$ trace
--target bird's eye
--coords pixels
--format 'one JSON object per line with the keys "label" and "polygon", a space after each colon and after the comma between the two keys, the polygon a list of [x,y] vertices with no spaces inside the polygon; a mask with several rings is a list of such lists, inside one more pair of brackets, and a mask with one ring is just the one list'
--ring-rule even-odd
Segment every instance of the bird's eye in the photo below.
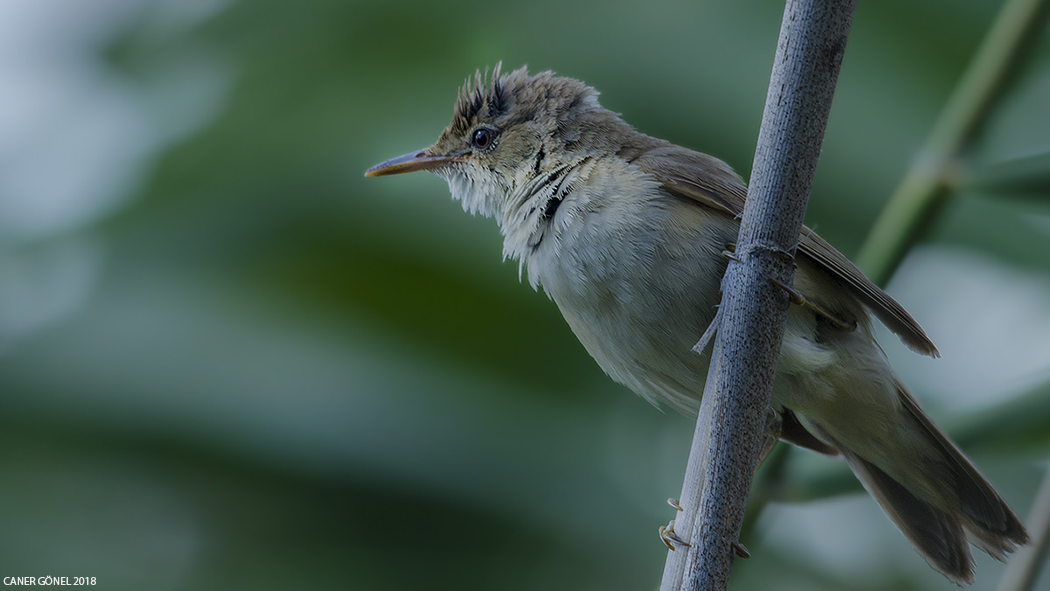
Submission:
{"label": "bird's eye", "polygon": [[487,128],[480,128],[473,131],[471,143],[474,148],[480,150],[486,150],[492,147],[497,133]]}

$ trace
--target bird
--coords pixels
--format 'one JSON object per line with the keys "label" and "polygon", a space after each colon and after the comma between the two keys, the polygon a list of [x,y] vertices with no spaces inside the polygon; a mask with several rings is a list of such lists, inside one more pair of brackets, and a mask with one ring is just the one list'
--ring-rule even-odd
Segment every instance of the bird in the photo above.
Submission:
{"label": "bird", "polygon": [[[451,121],[432,146],[385,161],[367,170],[370,177],[424,170],[446,179],[451,194],[467,212],[495,219],[503,237],[503,257],[518,261],[520,278],[552,299],[577,338],[605,373],[655,405],[695,414],[702,396],[711,355],[692,348],[714,319],[721,298],[720,283],[737,236],[747,189],[744,180],[721,160],[636,131],[616,113],[600,106],[597,91],[583,82],[547,71],[529,75],[526,66],[505,74],[498,64],[490,76],[478,70],[459,90]],[[917,353],[938,357],[936,347],[912,316],[836,249],[805,226],[798,242],[793,290],[798,296],[789,311],[769,410],[777,419],[773,437],[827,455],[841,455],[870,494],[930,565],[956,583],[971,583],[974,576],[970,542],[999,560],[1029,539],[1022,523],[988,481],[931,420],[895,374],[873,335],[875,318]]]}

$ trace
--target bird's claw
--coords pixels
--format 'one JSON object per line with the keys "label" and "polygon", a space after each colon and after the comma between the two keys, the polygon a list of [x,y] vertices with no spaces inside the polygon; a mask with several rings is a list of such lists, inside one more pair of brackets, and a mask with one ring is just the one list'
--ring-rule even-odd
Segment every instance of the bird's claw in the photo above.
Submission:
{"label": "bird's claw", "polygon": [[675,533],[674,528],[675,521],[672,518],[666,526],[659,526],[659,534],[662,542],[667,546],[670,551],[676,551],[675,545],[689,548],[691,545],[683,540]]}

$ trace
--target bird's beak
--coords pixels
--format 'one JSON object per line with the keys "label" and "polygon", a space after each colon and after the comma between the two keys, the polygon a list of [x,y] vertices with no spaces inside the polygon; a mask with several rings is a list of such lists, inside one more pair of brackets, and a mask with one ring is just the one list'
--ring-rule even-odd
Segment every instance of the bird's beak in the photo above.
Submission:
{"label": "bird's beak", "polygon": [[383,162],[372,167],[366,171],[365,176],[372,177],[434,169],[450,163],[461,161],[461,157],[441,155],[431,156],[424,150],[403,155]]}

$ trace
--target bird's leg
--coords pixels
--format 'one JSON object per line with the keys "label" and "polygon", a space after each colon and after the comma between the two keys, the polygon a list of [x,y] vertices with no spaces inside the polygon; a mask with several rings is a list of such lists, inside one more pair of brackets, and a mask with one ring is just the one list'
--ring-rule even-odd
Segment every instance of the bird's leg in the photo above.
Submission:
{"label": "bird's leg", "polygon": [[781,434],[783,424],[783,420],[779,412],[770,407],[767,411],[765,427],[763,433],[762,447],[760,453],[758,461],[755,467],[756,472],[761,464],[771,451],[779,439]]}
{"label": "bird's leg", "polygon": [[774,278],[770,278],[770,282],[776,286],[786,291],[792,304],[799,305],[812,311],[827,319],[835,328],[844,332],[851,332],[857,329],[857,325],[856,321],[850,321],[842,319],[818,304],[808,300],[802,295],[791,287]]}
{"label": "bird's leg", "polygon": [[787,293],[792,304],[804,306],[808,304],[807,300],[799,293],[793,289],[793,288],[774,278],[770,278],[770,282],[782,289]]}

